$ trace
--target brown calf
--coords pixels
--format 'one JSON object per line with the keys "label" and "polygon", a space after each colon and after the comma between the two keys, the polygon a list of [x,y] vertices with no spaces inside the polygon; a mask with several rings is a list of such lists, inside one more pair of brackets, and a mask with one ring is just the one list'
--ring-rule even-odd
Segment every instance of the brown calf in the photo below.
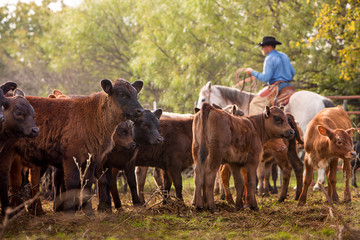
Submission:
{"label": "brown calf", "polygon": [[4,117],[5,121],[1,124],[0,139],[0,162],[1,160],[0,169],[0,194],[2,209],[2,214],[4,214],[7,207],[9,207],[9,198],[8,194],[9,184],[9,173],[12,162],[12,156],[15,142],[20,138],[29,138],[36,137],[39,133],[39,128],[35,125],[34,118],[35,113],[33,108],[25,98],[21,91],[17,90],[11,97],[6,97],[1,100],[4,111]]}
{"label": "brown calf", "polygon": [[[176,197],[182,200],[182,179],[181,172],[191,166],[193,163],[191,152],[192,132],[192,128],[193,116],[186,118],[181,118],[169,119],[165,118],[160,120],[159,132],[164,137],[164,141],[160,144],[152,148],[148,147],[141,147],[136,158],[136,166],[147,166],[159,168],[163,170],[160,174],[164,184],[163,187],[165,191],[165,200],[172,184],[174,184],[176,193]],[[140,197],[143,193],[143,186],[138,186]]]}
{"label": "brown calf", "polygon": [[[145,110],[142,116],[135,120],[132,126],[127,126],[119,125],[116,133],[113,138],[115,143],[115,145],[111,152],[107,154],[104,160],[104,169],[108,169],[105,173],[99,180],[99,191],[100,195],[99,204],[99,209],[103,210],[111,208],[110,190],[113,197],[114,204],[116,208],[121,208],[121,202],[118,194],[116,181],[119,170],[124,170],[131,193],[132,199],[134,205],[141,204],[136,189],[135,166],[136,163],[135,158],[141,146],[154,146],[161,143],[163,139],[158,130],[159,124],[159,119],[163,110],[159,109],[153,112]],[[135,149],[135,141],[137,146]]]}
{"label": "brown calf", "polygon": [[345,203],[351,201],[351,196],[349,184],[351,174],[350,165],[350,160],[356,157],[356,153],[353,148],[353,143],[352,139],[355,129],[350,127],[352,127],[351,122],[346,112],[339,106],[331,108],[327,108],[318,113],[308,124],[308,129],[305,136],[305,157],[304,161],[305,167],[303,188],[299,199],[298,206],[302,206],[306,203],[307,191],[312,179],[313,169],[320,168],[326,168],[328,183],[328,188],[327,192],[330,198],[335,202],[339,202],[339,198],[336,189],[336,175],[338,159],[341,158],[343,161],[343,170],[346,180],[344,194]]}
{"label": "brown calf", "polygon": [[[101,81],[103,91],[79,98],[71,99],[57,99],[34,97],[26,97],[37,112],[35,121],[42,130],[38,138],[31,140],[20,140],[16,145],[16,153],[20,155],[24,161],[41,166],[50,164],[64,171],[64,180],[66,192],[60,195],[56,191],[57,197],[54,203],[55,208],[63,203],[64,210],[75,209],[74,199],[82,183],[80,181],[80,174],[75,162],[79,165],[85,175],[83,184],[85,188],[83,202],[82,204],[86,210],[91,210],[91,202],[88,201],[90,197],[90,188],[92,184],[95,167],[102,166],[103,157],[112,149],[113,145],[112,137],[118,124],[128,119],[135,119],[143,113],[143,109],[137,100],[137,94],[141,89],[143,84],[140,80],[131,84],[125,80],[119,79],[112,82],[106,79]],[[91,163],[86,174],[84,172],[90,153],[92,156]],[[59,190],[59,185],[54,187]]]}
{"label": "brown calf", "polygon": [[276,107],[269,108],[262,114],[250,116],[239,117],[231,115],[204,102],[199,113],[195,116],[193,124],[193,140],[192,149],[194,161],[196,162],[195,173],[195,184],[194,201],[197,209],[201,209],[205,206],[210,210],[215,209],[214,197],[213,192],[216,173],[222,163],[228,163],[232,171],[237,192],[236,206],[242,208],[243,206],[242,197],[244,184],[240,174],[240,168],[245,181],[245,195],[246,203],[253,209],[258,209],[255,196],[256,184],[256,170],[262,150],[264,144],[268,139],[285,137],[290,139],[294,134],[294,130],[289,126],[287,118],[283,111]]}
{"label": "brown calf", "polygon": [[[301,192],[303,176],[303,165],[297,154],[297,141],[301,144],[303,144],[302,135],[302,131],[295,121],[294,117],[290,114],[286,114],[290,125],[295,133],[295,138],[285,139],[269,139],[264,145],[263,152],[257,171],[257,175],[259,182],[259,193],[265,196],[269,196],[269,181],[272,164],[277,163],[283,171],[283,179],[282,192],[277,202],[283,202],[287,195],[288,186],[292,168],[294,168],[297,181],[297,189],[295,199],[296,201],[298,199]],[[220,177],[225,190],[224,197],[230,205],[234,203],[229,187],[230,169],[227,164],[223,164],[220,168]],[[237,112],[236,109],[225,108],[223,109],[233,115],[240,116],[244,115],[240,112]],[[276,181],[274,181],[274,189],[276,186]]]}
{"label": "brown calf", "polygon": [[[17,196],[21,195],[22,187],[24,183],[24,179],[22,177],[22,171],[29,171],[29,179],[25,179],[29,181],[31,188],[32,197],[36,196],[40,190],[40,183],[42,175],[49,166],[48,165],[44,165],[40,167],[28,162],[22,160],[21,156],[17,155],[13,155],[13,161],[10,172],[10,191],[12,195],[10,202],[13,207],[17,206],[22,203],[22,199]],[[28,206],[28,211],[32,214],[37,216],[45,214],[39,197],[33,201],[33,203]],[[52,98],[65,99],[70,97],[64,95],[60,90],[54,89],[52,93],[47,97]]]}

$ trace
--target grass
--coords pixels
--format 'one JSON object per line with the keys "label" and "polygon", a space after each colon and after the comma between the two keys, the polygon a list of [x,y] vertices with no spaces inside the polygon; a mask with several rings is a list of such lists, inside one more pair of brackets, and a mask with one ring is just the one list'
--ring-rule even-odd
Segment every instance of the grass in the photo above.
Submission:
{"label": "grass", "polygon": [[[38,217],[24,214],[9,226],[5,238],[10,239],[112,239],[242,239],[338,239],[337,235],[340,231],[341,225],[337,219],[331,217],[328,206],[322,193],[309,190],[308,201],[304,207],[297,207],[297,203],[294,199],[295,191],[292,187],[296,185],[293,176],[288,197],[283,203],[277,203],[277,194],[266,198],[257,197],[258,204],[261,208],[258,212],[245,209],[238,211],[216,196],[217,212],[196,212],[191,205],[194,183],[192,177],[183,180],[184,192],[184,203],[177,201],[173,198],[167,205],[157,204],[163,199],[156,194],[147,207],[132,207],[130,193],[120,194],[123,205],[122,209],[111,213],[95,212],[95,215],[90,217],[80,212],[75,214],[53,213],[52,208],[52,202],[43,201],[46,215]],[[355,229],[360,229],[360,189],[351,188],[352,196],[352,203],[342,203],[335,206],[348,224]],[[147,178],[145,199],[150,197],[156,189],[152,176]],[[344,185],[341,171],[339,171],[338,193],[342,201]],[[97,206],[97,199],[93,197],[93,206]],[[234,192],[233,183],[231,182],[232,192]],[[175,194],[172,188],[171,194]]]}

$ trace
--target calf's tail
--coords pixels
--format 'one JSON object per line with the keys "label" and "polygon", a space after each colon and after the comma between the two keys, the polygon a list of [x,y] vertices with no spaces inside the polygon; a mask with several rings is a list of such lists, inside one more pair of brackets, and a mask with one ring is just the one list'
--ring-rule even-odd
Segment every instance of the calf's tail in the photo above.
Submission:
{"label": "calf's tail", "polygon": [[206,140],[207,122],[209,115],[211,107],[211,105],[206,103],[205,102],[202,106],[200,114],[200,120],[202,128],[200,131],[201,131],[200,153],[200,162],[203,163],[204,163],[208,154],[207,148],[206,148],[205,144]]}

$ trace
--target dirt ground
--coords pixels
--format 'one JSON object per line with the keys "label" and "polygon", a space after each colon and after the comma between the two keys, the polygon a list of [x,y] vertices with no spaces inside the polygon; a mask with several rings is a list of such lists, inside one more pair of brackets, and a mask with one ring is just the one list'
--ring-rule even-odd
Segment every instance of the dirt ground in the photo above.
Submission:
{"label": "dirt ground", "polygon": [[[123,205],[122,210],[104,213],[95,211],[93,216],[87,216],[80,211],[75,214],[53,213],[52,208],[52,202],[43,200],[44,208],[47,214],[37,217],[24,213],[7,225],[4,239],[155,239],[340,239],[354,239],[339,218],[343,218],[344,223],[359,236],[360,224],[360,189],[351,187],[352,197],[352,203],[342,203],[335,205],[336,210],[331,211],[323,193],[309,190],[308,201],[304,207],[297,207],[297,201],[294,200],[295,192],[292,187],[296,184],[292,181],[288,196],[284,203],[277,203],[278,194],[265,198],[257,196],[259,211],[253,211],[249,209],[237,210],[216,196],[217,211],[213,212],[204,211],[200,212],[195,210],[191,205],[193,189],[193,178],[184,179],[184,203],[176,200],[173,196],[167,205],[163,205],[161,195],[155,193],[156,189],[151,178],[147,180],[146,197],[148,204],[144,207],[132,207],[130,193],[120,194]],[[338,192],[341,200],[343,199],[343,180],[339,180]],[[95,210],[97,205],[96,195],[93,199],[93,206]]]}

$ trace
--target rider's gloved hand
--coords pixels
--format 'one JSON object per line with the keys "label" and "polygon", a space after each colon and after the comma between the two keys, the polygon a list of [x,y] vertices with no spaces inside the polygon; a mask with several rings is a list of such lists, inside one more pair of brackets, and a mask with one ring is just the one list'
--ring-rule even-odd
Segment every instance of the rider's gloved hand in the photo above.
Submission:
{"label": "rider's gloved hand", "polygon": [[251,73],[253,70],[252,68],[246,68],[245,72],[250,76],[252,76]]}

